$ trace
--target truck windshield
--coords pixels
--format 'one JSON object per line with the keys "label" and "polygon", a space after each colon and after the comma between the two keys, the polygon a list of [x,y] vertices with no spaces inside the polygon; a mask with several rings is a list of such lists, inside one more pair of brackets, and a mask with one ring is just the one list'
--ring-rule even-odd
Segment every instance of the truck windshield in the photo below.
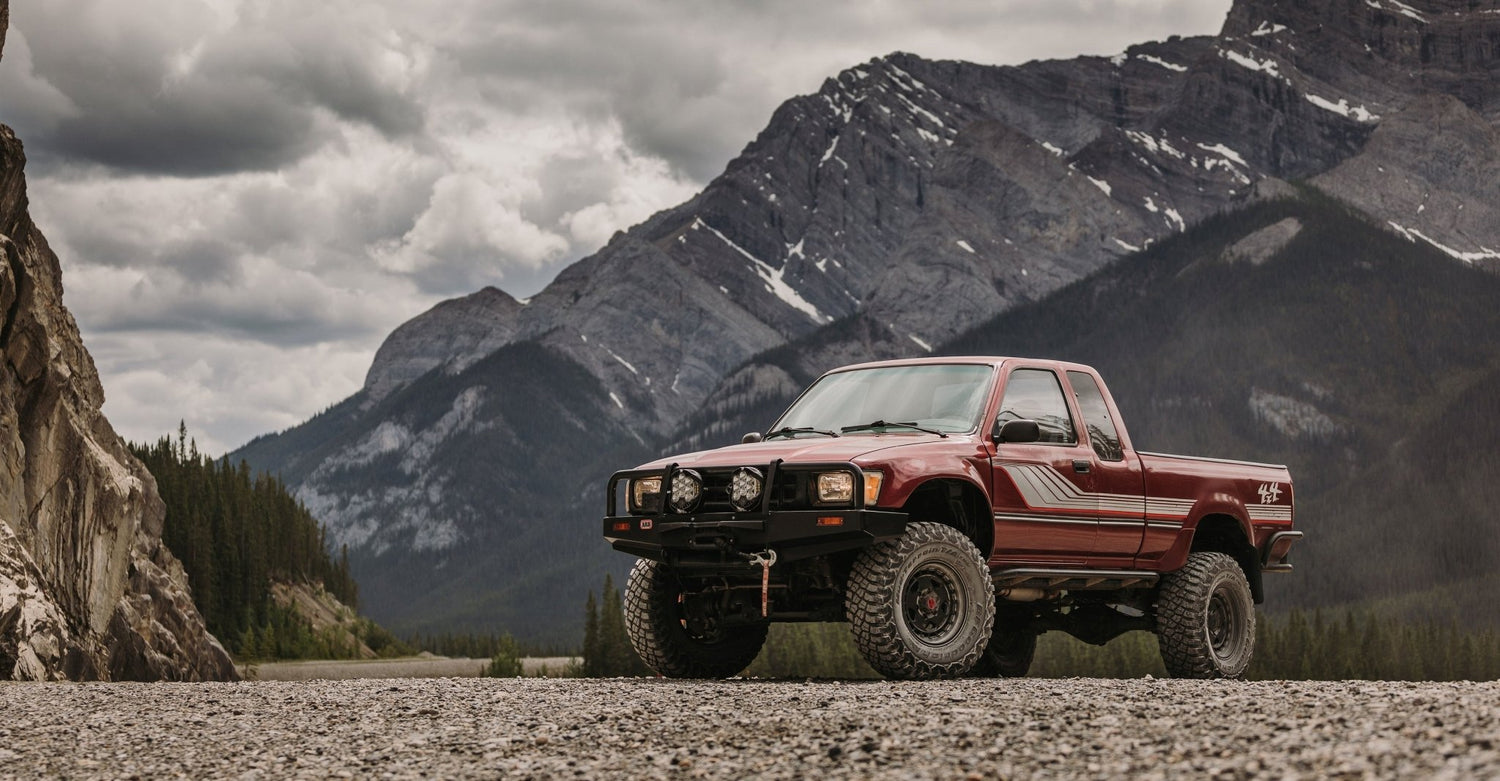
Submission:
{"label": "truck windshield", "polygon": [[[991,366],[924,364],[920,365],[870,368],[826,375],[809,388],[773,427],[772,431],[794,428],[840,431],[852,427],[848,435],[894,431],[913,431],[912,426],[955,433],[972,431],[978,426],[992,373]],[[891,426],[870,426],[873,421],[891,421]]]}

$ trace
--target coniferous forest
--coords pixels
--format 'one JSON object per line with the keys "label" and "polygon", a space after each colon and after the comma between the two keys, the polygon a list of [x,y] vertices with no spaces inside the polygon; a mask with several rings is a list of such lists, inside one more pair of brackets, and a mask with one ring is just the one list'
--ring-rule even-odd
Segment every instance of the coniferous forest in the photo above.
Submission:
{"label": "coniferous forest", "polygon": [[226,458],[217,461],[200,453],[183,426],[175,439],[164,436],[151,446],[131,444],[130,449],[154,476],[166,508],[163,541],[184,566],[197,605],[209,629],[238,658],[338,657],[353,654],[353,649],[333,647],[328,638],[320,638],[295,611],[274,604],[269,585],[274,579],[289,582],[321,582],[329,593],[349,607],[357,606],[357,587],[349,572],[346,555],[335,560],[328,554],[326,533],[317,520],[290,494],[280,480],[264,473],[253,474],[247,464],[232,465]]}

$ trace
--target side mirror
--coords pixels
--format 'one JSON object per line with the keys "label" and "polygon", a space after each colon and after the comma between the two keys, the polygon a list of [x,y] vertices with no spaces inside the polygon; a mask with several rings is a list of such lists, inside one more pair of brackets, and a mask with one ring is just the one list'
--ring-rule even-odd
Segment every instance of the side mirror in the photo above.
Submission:
{"label": "side mirror", "polygon": [[750,432],[743,435],[741,442],[746,444],[759,442],[763,440],[763,435],[758,432]]}
{"label": "side mirror", "polygon": [[994,438],[997,442],[1010,443],[1032,443],[1040,441],[1041,437],[1039,425],[1035,420],[1010,420],[1000,427]]}

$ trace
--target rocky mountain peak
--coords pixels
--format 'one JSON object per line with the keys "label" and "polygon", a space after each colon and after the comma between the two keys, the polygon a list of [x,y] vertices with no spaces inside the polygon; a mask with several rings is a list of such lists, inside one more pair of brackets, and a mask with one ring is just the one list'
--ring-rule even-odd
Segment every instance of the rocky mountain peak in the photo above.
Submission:
{"label": "rocky mountain peak", "polygon": [[363,387],[372,403],[439,366],[451,373],[460,371],[511,340],[518,328],[518,317],[525,305],[507,293],[494,287],[486,287],[470,295],[442,302],[397,328],[382,344],[375,355]]}

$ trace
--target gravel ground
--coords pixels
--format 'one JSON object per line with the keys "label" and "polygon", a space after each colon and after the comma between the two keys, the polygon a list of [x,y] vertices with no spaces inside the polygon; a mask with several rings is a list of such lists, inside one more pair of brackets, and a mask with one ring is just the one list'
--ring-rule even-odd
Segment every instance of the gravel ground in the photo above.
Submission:
{"label": "gravel ground", "polygon": [[1224,777],[1500,778],[1500,683],[1230,683],[1152,680],[972,680],[930,683],[512,679],[429,679],[185,684],[0,684],[0,777],[113,777],[605,778],[831,778]]}
{"label": "gravel ground", "polygon": [[[303,681],[317,679],[478,677],[490,663],[489,659],[455,658],[430,656],[390,659],[280,662],[239,665],[240,674],[248,680],[271,681]],[[522,657],[522,670],[528,675],[538,675],[546,672],[559,673],[572,664],[582,660],[574,657]]]}

